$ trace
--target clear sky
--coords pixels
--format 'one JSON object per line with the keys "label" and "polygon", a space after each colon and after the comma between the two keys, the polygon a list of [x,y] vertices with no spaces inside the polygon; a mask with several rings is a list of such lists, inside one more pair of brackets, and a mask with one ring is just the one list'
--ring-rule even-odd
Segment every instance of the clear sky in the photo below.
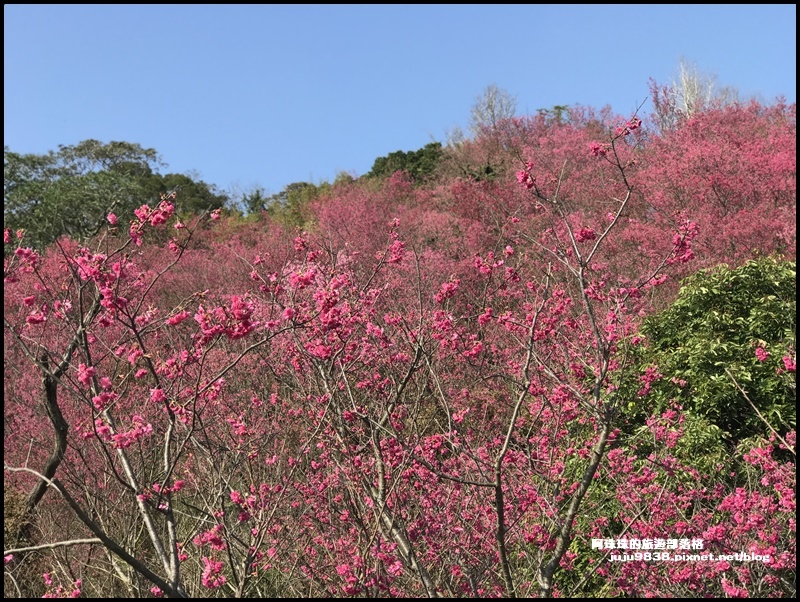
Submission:
{"label": "clear sky", "polygon": [[442,141],[455,125],[467,130],[470,108],[486,86],[493,83],[516,97],[519,115],[558,105],[610,106],[618,113],[627,114],[647,99],[649,77],[665,84],[675,75],[681,57],[747,97],[770,103],[779,95],[796,102],[796,5],[56,5],[6,5],[4,9],[4,144],[19,153],[43,153],[87,139],[128,141],[157,150],[169,167],[164,172],[188,172],[235,195],[259,186],[272,195],[291,183],[332,181],[341,170],[358,176],[368,172],[376,158],[398,150],[413,151],[432,141]]}

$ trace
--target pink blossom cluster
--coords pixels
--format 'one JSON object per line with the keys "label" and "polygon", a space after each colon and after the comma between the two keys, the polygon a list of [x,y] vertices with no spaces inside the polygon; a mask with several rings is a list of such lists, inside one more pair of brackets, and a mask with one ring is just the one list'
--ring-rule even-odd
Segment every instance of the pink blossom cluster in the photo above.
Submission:
{"label": "pink blossom cluster", "polygon": [[460,279],[455,278],[442,284],[439,291],[434,296],[436,302],[440,304],[446,299],[452,298],[458,290],[460,282]]}
{"label": "pink blossom cluster", "polygon": [[529,189],[533,188],[536,184],[536,178],[532,175],[531,171],[534,165],[531,161],[527,161],[525,165],[524,169],[520,170],[516,172],[516,178],[519,184],[521,184],[524,188]]}

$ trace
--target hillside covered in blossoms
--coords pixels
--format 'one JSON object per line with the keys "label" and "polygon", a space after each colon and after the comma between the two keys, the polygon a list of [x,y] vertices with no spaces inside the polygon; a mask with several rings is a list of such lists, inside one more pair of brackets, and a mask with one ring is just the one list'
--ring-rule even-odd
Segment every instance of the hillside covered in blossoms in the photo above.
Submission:
{"label": "hillside covered in blossoms", "polygon": [[[573,106],[485,123],[472,137],[379,158],[369,174],[322,184],[296,183],[271,198],[254,191],[236,206],[211,186],[176,176],[162,177],[122,151],[94,172],[80,174],[65,167],[108,148],[68,147],[34,178],[25,157],[6,158],[6,195],[17,202],[4,230],[4,590],[6,597],[625,597],[793,597],[796,592],[796,273],[796,104],[751,102],[712,105],[690,115],[675,110],[655,85],[652,116]],[[98,196],[69,196],[63,186],[81,176]],[[106,194],[113,182],[124,182],[126,194]]]}

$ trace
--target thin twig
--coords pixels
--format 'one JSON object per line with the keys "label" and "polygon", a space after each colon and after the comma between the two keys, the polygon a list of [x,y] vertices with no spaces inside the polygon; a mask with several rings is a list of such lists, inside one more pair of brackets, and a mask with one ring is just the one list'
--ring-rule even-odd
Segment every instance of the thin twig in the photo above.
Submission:
{"label": "thin twig", "polygon": [[756,413],[759,418],[764,422],[772,432],[786,447],[792,454],[796,456],[796,453],[794,447],[788,444],[764,417],[748,396],[746,393],[733,376],[726,366],[725,371],[731,379],[736,387],[742,394]]}

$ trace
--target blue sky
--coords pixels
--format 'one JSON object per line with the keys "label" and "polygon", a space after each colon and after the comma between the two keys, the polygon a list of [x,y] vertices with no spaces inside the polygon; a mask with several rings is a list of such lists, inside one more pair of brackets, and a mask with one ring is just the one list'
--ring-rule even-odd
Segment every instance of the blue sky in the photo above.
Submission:
{"label": "blue sky", "polygon": [[90,138],[134,142],[157,150],[168,165],[164,172],[188,172],[233,194],[261,187],[269,194],[281,191],[288,183],[332,181],[341,170],[357,176],[369,171],[376,158],[398,150],[413,151],[434,140],[444,142],[447,132],[457,126],[468,129],[470,108],[486,86],[493,83],[516,97],[519,115],[558,105],[608,106],[626,115],[647,99],[649,77],[666,84],[676,73],[681,57],[717,78],[719,85],[736,87],[741,95],[770,103],[779,95],[796,102],[796,4],[759,5],[4,5],[4,144],[19,153],[43,153]]}

